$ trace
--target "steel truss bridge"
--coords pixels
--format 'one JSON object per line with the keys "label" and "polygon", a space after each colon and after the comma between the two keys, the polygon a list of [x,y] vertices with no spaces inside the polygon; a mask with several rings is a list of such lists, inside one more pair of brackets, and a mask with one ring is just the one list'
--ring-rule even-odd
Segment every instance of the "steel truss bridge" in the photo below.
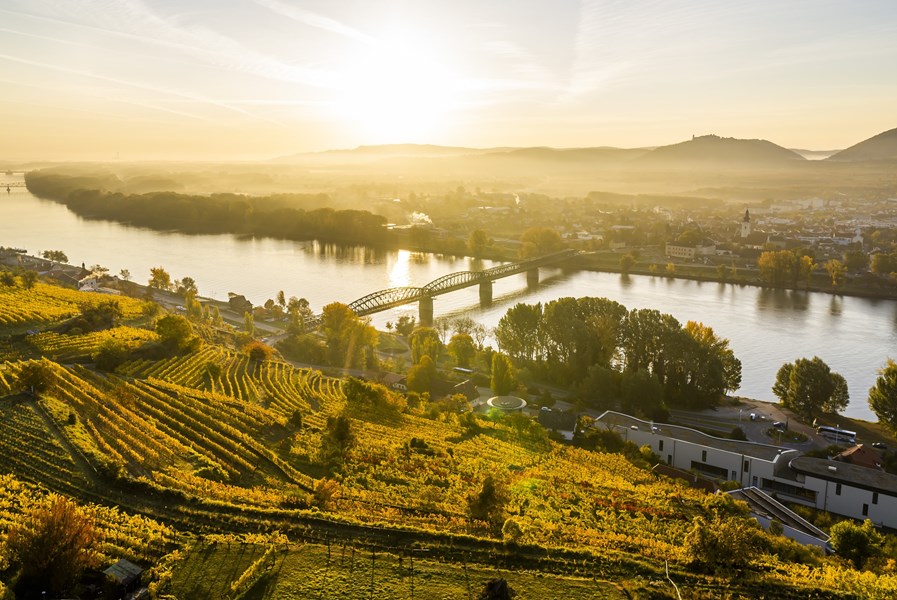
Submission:
{"label": "steel truss bridge", "polygon": [[[364,296],[347,305],[360,317],[416,302],[420,305],[420,319],[423,324],[432,324],[432,301],[433,297],[473,286],[480,285],[480,300],[491,301],[492,284],[494,280],[521,273],[534,273],[538,278],[538,268],[561,262],[579,254],[576,250],[570,249],[522,261],[501,265],[482,271],[464,271],[452,273],[438,278],[422,287],[399,287],[380,290]],[[312,327],[320,324],[321,316],[317,315],[307,325]]]}

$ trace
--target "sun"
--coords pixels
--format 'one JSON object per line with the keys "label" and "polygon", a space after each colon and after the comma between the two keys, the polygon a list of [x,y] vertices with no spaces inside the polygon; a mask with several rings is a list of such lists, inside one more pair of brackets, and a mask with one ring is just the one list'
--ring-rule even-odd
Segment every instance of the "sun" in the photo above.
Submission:
{"label": "sun", "polygon": [[429,140],[451,127],[450,119],[459,99],[454,83],[455,78],[444,55],[440,56],[435,47],[423,41],[390,35],[387,39],[373,41],[361,48],[352,61],[343,68],[334,87],[335,95],[333,106],[336,115],[365,139],[379,143]]}

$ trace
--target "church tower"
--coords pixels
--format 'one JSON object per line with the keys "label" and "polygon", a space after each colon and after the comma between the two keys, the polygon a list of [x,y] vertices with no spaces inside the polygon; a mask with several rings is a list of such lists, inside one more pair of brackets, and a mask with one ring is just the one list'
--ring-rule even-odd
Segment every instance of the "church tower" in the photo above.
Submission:
{"label": "church tower", "polygon": [[743,239],[749,237],[751,233],[751,222],[748,208],[746,209],[744,217],[741,224],[741,238]]}

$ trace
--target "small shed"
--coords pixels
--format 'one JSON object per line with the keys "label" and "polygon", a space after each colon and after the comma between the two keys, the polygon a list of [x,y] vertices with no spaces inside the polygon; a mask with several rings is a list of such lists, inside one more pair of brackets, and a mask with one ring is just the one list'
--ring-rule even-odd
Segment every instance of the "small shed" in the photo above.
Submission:
{"label": "small shed", "polygon": [[144,569],[125,559],[122,559],[117,562],[105,570],[104,573],[109,579],[115,583],[120,590],[126,592],[135,589],[140,583],[140,579]]}

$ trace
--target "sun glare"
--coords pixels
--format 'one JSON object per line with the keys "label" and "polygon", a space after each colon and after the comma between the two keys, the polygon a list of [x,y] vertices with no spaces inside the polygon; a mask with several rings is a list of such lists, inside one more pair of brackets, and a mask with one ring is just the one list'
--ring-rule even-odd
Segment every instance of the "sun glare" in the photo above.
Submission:
{"label": "sun glare", "polygon": [[345,67],[337,85],[334,106],[338,117],[346,120],[371,142],[383,143],[426,140],[445,130],[453,108],[458,100],[453,87],[454,80],[444,56],[439,56],[434,47],[423,41],[391,36],[365,46],[352,63]]}

